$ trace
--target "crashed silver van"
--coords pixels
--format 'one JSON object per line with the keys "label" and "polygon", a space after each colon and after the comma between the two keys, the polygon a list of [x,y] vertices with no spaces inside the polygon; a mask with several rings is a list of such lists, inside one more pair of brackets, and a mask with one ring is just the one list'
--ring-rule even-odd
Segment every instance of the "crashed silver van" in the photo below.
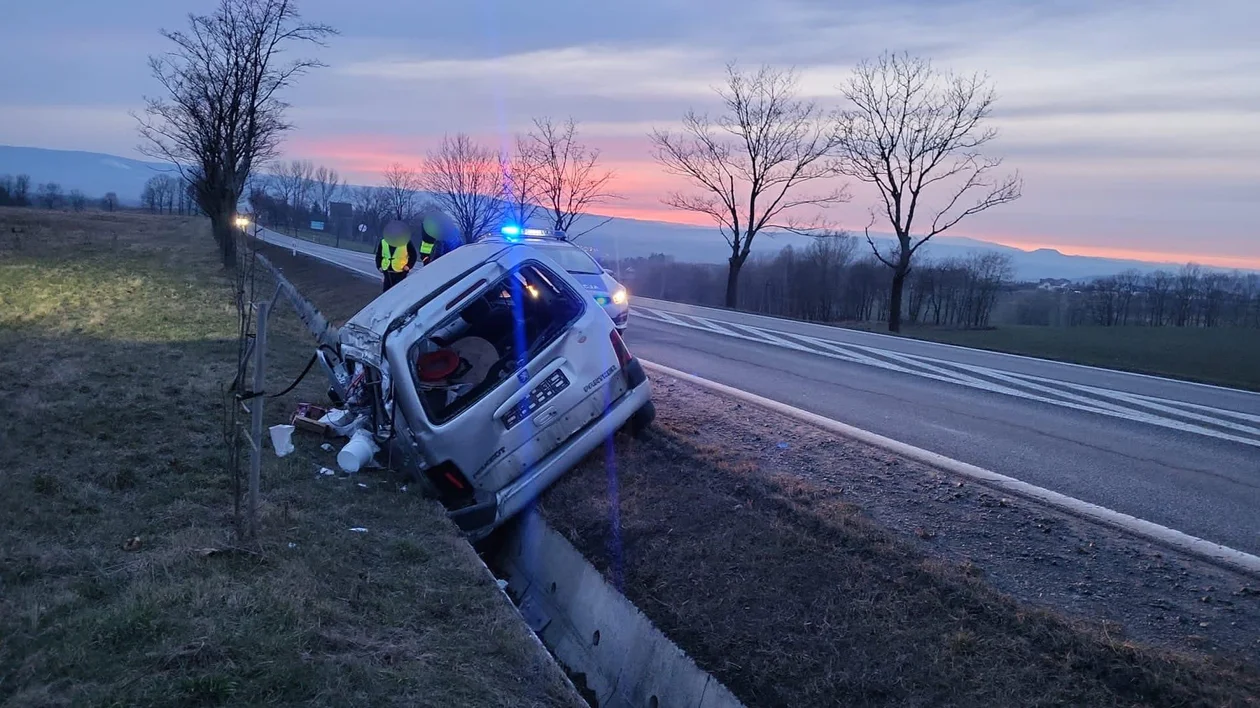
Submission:
{"label": "crashed silver van", "polygon": [[552,482],[626,425],[638,433],[654,419],[650,382],[609,318],[562,267],[527,245],[499,242],[464,245],[416,271],[368,305],[340,329],[338,352],[323,347],[319,355],[334,384],[329,392],[354,422],[340,427],[373,462],[407,473],[441,500],[458,526],[476,541],[534,501]]}

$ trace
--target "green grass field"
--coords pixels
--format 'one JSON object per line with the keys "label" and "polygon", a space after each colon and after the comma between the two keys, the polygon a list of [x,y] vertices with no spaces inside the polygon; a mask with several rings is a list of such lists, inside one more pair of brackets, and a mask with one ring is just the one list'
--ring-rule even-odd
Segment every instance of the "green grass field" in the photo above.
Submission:
{"label": "green grass field", "polygon": [[1207,383],[1260,391],[1260,330],[1222,328],[1076,327],[1003,326],[984,330],[967,330],[909,327],[903,332],[906,336],[945,343]]}
{"label": "green grass field", "polygon": [[[235,311],[204,220],[138,215],[78,215],[0,208],[0,456],[0,705],[309,705],[536,706],[573,705],[562,676],[537,648],[519,617],[440,509],[384,474],[326,477],[316,471],[335,462],[313,436],[295,435],[297,452],[281,459],[265,446],[259,541],[242,548],[232,530],[232,492],[222,431],[222,391],[231,378],[235,357]],[[269,348],[269,386],[281,389],[309,358],[312,344],[290,311],[278,309]],[[317,371],[289,396],[267,402],[266,425],[284,422],[298,400],[319,401],[322,388]]]}

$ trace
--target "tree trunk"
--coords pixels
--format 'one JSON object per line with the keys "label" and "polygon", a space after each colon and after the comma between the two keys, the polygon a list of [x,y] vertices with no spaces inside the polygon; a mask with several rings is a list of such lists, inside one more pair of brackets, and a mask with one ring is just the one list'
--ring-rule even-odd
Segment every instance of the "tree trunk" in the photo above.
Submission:
{"label": "tree trunk", "polygon": [[903,293],[907,272],[905,264],[894,270],[890,294],[888,318],[888,331],[894,333],[899,333],[901,329],[901,317]]}
{"label": "tree trunk", "polygon": [[211,215],[211,221],[212,231],[219,248],[223,263],[225,268],[230,269],[236,267],[236,239],[233,209],[221,209]]}
{"label": "tree trunk", "polygon": [[728,271],[728,276],[725,295],[725,305],[727,308],[736,309],[738,305],[738,288],[740,271],[744,262],[742,258],[733,257],[727,260],[729,264]]}

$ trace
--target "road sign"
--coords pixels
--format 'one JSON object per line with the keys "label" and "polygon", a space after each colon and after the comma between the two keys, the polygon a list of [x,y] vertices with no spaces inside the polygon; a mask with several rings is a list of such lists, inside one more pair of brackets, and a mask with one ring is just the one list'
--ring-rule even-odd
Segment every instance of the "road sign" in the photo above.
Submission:
{"label": "road sign", "polygon": [[367,229],[367,225],[365,224],[360,224],[358,227],[359,232],[362,233],[366,233]]}

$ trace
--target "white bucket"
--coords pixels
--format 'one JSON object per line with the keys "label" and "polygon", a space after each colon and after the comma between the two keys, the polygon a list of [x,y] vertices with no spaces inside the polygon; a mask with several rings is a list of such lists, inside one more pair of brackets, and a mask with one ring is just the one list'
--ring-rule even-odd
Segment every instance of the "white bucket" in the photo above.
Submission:
{"label": "white bucket", "polygon": [[338,465],[345,471],[349,473],[357,472],[370,461],[379,449],[372,439],[372,435],[366,430],[360,429],[355,431],[349,442],[342,448],[337,457]]}
{"label": "white bucket", "polygon": [[270,427],[269,430],[273,447],[278,457],[283,457],[295,450],[294,446],[292,442],[292,435],[295,429],[294,425],[276,425]]}

